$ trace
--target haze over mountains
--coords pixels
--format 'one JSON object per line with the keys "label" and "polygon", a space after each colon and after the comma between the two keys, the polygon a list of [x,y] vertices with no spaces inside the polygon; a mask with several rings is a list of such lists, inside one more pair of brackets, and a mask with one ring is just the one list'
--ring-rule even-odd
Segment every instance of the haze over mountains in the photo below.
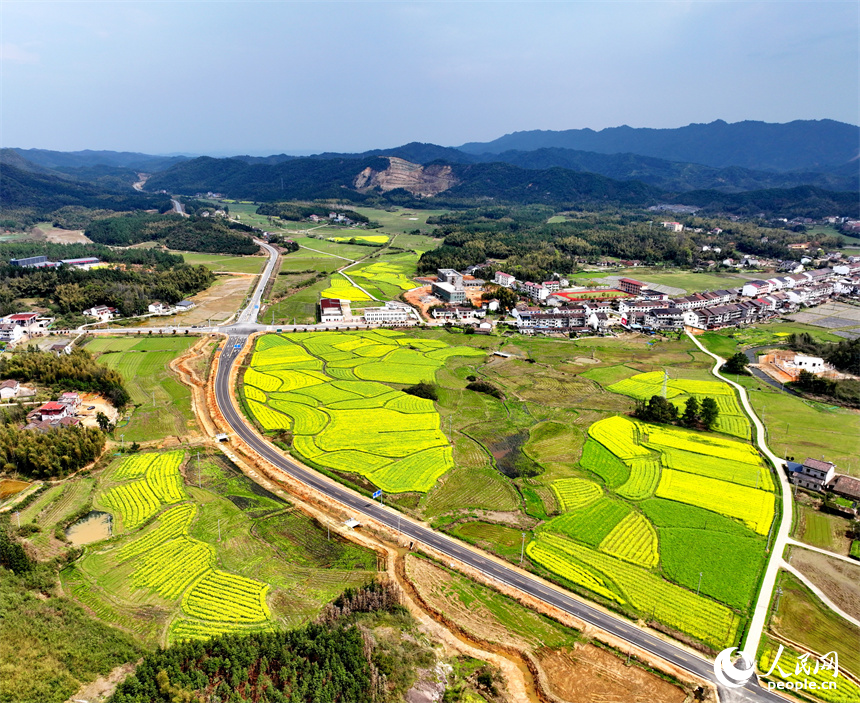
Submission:
{"label": "haze over mountains", "polygon": [[241,156],[226,158],[166,156],[100,151],[59,152],[37,149],[5,149],[0,156],[6,180],[27,177],[27,187],[4,188],[4,196],[34,191],[33,178],[78,181],[118,192],[126,191],[142,172],[150,174],[146,190],[189,194],[214,191],[236,198],[257,200],[343,198],[359,201],[376,193],[446,199],[492,198],[517,202],[573,203],[577,200],[648,204],[671,195],[678,202],[730,202],[728,195],[769,189],[793,189],[804,186],[803,199],[835,198],[828,191],[842,192],[835,203],[855,197],[860,185],[858,170],[859,127],[830,120],[800,121],[784,124],[753,122],[726,123],[720,120],[707,124],[696,124],[676,129],[638,129],[623,127],[600,130],[534,131],[513,133],[487,143],[470,143],[457,148],[415,142],[398,147],[354,154],[323,153],[303,158],[284,154],[263,157]]}

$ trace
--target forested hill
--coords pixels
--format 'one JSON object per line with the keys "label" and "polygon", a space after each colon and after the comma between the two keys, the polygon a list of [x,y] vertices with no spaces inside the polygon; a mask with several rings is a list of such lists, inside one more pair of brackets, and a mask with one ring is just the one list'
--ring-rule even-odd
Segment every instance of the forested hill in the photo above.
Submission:
{"label": "forested hill", "polygon": [[[215,190],[237,199],[252,199],[262,201],[335,198],[360,202],[375,198],[390,198],[398,202],[409,199],[408,184],[394,190],[390,196],[379,190],[360,193],[355,188],[356,179],[366,168],[377,174],[389,170],[389,159],[385,157],[371,157],[363,159],[326,159],[304,158],[273,164],[250,164],[238,159],[215,159],[203,157],[176,166],[151,178],[146,185],[148,190],[164,189],[184,193]],[[513,202],[539,202],[562,203],[589,202],[614,202],[632,204],[652,204],[662,194],[659,190],[636,181],[617,181],[598,175],[557,168],[540,171],[529,170],[502,163],[484,164],[450,164],[457,185],[434,198],[440,204],[464,199],[491,198]]]}
{"label": "forested hill", "polygon": [[595,174],[579,172],[557,167],[543,170],[530,170],[503,163],[486,163],[488,164],[456,165],[453,170],[460,183],[441,194],[436,199],[473,199],[494,198],[504,201],[522,203],[572,204],[609,202],[622,204],[643,205],[655,203],[662,194],[660,190],[639,181],[619,181]]}
{"label": "forested hill", "polygon": [[25,170],[5,162],[0,169],[0,214],[23,210],[37,214],[48,213],[67,206],[79,206],[107,210],[122,211],[140,209],[153,209],[165,211],[170,208],[170,199],[163,195],[142,194],[130,189],[124,191],[110,190],[88,183],[58,177],[51,174]]}
{"label": "forested hill", "polygon": [[190,158],[185,156],[162,156],[131,152],[102,151],[86,150],[71,152],[65,152],[41,149],[11,149],[28,161],[34,164],[51,169],[75,169],[102,166],[121,168],[148,173],[163,170],[174,164]]}
{"label": "forested hill", "polygon": [[746,121],[731,124],[718,120],[707,124],[693,124],[674,129],[653,129],[624,126],[600,130],[580,129],[559,131],[539,130],[516,132],[485,143],[474,142],[461,145],[460,149],[472,154],[499,153],[512,150],[529,151],[545,148],[565,148],[609,154],[616,153],[630,153],[675,161],[702,164],[717,167],[736,166],[759,170],[786,171],[816,171],[842,165],[857,158],[860,141],[860,127],[831,120],[800,120],[784,124]]}
{"label": "forested hill", "polygon": [[125,247],[143,242],[157,241],[174,250],[246,255],[253,255],[260,249],[251,238],[252,228],[243,224],[216,217],[183,217],[179,215],[163,215],[144,213],[138,213],[96,220],[88,227],[85,233],[94,243]]}
{"label": "forested hill", "polygon": [[724,212],[741,214],[792,215],[815,217],[836,214],[855,217],[860,215],[856,192],[835,192],[809,186],[786,189],[768,189],[729,194],[716,190],[692,191],[678,195],[635,180],[620,180],[563,168],[527,169],[504,163],[445,164],[437,161],[430,164],[438,173],[440,165],[449,168],[451,179],[436,196],[415,198],[409,191],[411,177],[415,192],[420,192],[426,181],[428,171],[417,164],[402,164],[390,191],[380,187],[356,191],[356,178],[363,172],[379,175],[395,171],[387,157],[323,159],[303,158],[272,164],[250,164],[238,159],[214,159],[205,157],[181,163],[147,181],[147,189],[167,189],[173,192],[188,193],[211,190],[225,193],[228,197],[266,202],[334,198],[360,203],[384,204],[389,203],[421,207],[455,207],[488,200],[518,204],[541,203],[560,208],[608,204],[647,207],[661,201],[697,205],[707,213]]}
{"label": "forested hill", "polygon": [[267,201],[333,198],[346,198],[357,201],[366,199],[353,190],[353,183],[357,175],[367,167],[382,170],[388,167],[388,159],[373,157],[366,159],[294,159],[274,164],[250,164],[238,158],[222,158],[201,157],[176,165],[151,177],[146,184],[147,191],[165,190],[175,193],[193,194],[199,192],[216,191],[228,194],[230,198]]}

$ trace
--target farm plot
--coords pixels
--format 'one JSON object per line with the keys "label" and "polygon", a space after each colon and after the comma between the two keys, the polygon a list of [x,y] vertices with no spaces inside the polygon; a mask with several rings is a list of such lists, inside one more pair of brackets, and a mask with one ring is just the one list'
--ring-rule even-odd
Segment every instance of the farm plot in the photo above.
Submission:
{"label": "farm plot", "polygon": [[609,583],[615,584],[614,599],[622,603],[627,603],[646,616],[650,616],[673,628],[689,634],[710,645],[719,648],[736,642],[740,621],[739,617],[726,606],[670,583],[642,568],[577,544],[565,538],[541,532],[536,544],[538,548],[550,549],[562,557],[565,563],[575,568],[586,569],[605,586]]}
{"label": "farm plot", "polygon": [[[765,555],[765,539],[774,518],[773,480],[752,445],[711,435],[634,421],[618,416],[602,420],[590,426],[580,465],[605,481],[603,490],[595,483],[577,478],[557,480],[551,484],[565,513],[540,526],[528,549],[531,560],[572,583],[697,638],[715,648],[734,641],[743,614],[751,607]],[[713,623],[689,611],[697,606],[710,613]]]}
{"label": "farm plot", "polygon": [[256,623],[266,621],[271,615],[265,600],[269,586],[264,583],[218,570],[208,571],[183,597],[182,607],[185,612],[193,617],[214,621]]}
{"label": "farm plot", "polygon": [[187,436],[194,426],[194,417],[191,411],[190,390],[176,379],[169,368],[170,362],[189,348],[196,340],[192,337],[170,337],[134,338],[112,337],[95,339],[86,346],[96,355],[98,363],[116,370],[122,375],[135,407],[126,423],[120,423],[118,430],[124,434],[126,442],[141,442],[161,438],[170,435]]}
{"label": "farm plot", "polygon": [[577,540],[596,548],[613,530],[620,523],[631,513],[628,504],[607,497],[603,497],[587,506],[552,519],[543,526],[542,530],[561,534]]}
{"label": "farm plot", "polygon": [[656,493],[657,497],[664,498],[704,508],[725,516],[738,519],[759,534],[766,535],[770,528],[774,513],[774,497],[772,493],[697,475],[665,469]]}
{"label": "farm plot", "polygon": [[623,417],[615,416],[603,420],[591,426],[588,431],[589,436],[598,442],[611,453],[622,460],[649,456],[650,452],[639,444],[639,433],[637,424]]}
{"label": "farm plot", "polygon": [[603,493],[599,486],[595,483],[584,479],[567,478],[554,481],[551,488],[555,493],[563,510],[568,511],[588,506],[599,499]]}
{"label": "farm plot", "polygon": [[630,475],[630,468],[610,451],[597,441],[589,438],[584,446],[582,458],[580,462],[583,467],[593,472],[603,479],[608,487],[615,488],[626,483]]}
{"label": "farm plot", "polygon": [[367,301],[371,300],[370,296],[362,290],[353,286],[350,281],[340,275],[333,275],[330,281],[329,287],[320,292],[321,297],[345,299],[352,301]]}
{"label": "farm plot", "polygon": [[[243,386],[246,404],[264,430],[290,429],[294,436],[292,450],[301,458],[329,469],[360,474],[387,492],[428,491],[453,465],[452,452],[433,402],[398,391],[382,382],[401,384],[435,380],[436,371],[445,365],[446,355],[439,356],[440,350],[457,356],[484,356],[485,352],[469,347],[446,347],[433,340],[412,339],[396,331],[380,330],[356,332],[329,332],[306,334],[266,335],[258,340]],[[295,370],[292,363],[316,362],[326,371]]]}

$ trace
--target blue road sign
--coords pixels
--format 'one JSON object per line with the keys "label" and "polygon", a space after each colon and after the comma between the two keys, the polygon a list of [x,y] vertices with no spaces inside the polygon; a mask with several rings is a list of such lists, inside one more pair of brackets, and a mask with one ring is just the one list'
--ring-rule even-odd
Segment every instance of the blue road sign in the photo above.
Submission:
{"label": "blue road sign", "polygon": [[373,498],[377,498],[381,496],[382,494],[382,490],[376,490],[372,495]]}

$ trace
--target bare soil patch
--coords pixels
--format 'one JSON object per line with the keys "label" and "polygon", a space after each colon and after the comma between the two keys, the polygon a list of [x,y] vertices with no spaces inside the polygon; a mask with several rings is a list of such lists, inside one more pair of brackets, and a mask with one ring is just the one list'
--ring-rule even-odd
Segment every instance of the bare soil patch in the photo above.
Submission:
{"label": "bare soil patch", "polygon": [[73,243],[93,243],[90,239],[86,237],[83,230],[67,230],[53,227],[47,224],[43,224],[32,229],[31,234],[40,239],[44,239],[49,242],[66,244]]}
{"label": "bare soil patch", "polygon": [[188,299],[195,303],[195,308],[187,312],[166,316],[154,316],[141,321],[140,326],[149,327],[161,327],[169,325],[189,326],[194,325],[208,325],[209,319],[214,324],[223,322],[234,315],[235,311],[239,309],[250,288],[256,281],[256,275],[231,275],[219,277],[211,287],[193,296]]}
{"label": "bare soil patch", "polygon": [[83,425],[90,427],[97,428],[98,424],[96,418],[99,412],[103,412],[114,425],[117,421],[119,416],[118,410],[108,401],[100,395],[92,393],[84,393],[81,397],[82,401],[79,409],[77,415]]}
{"label": "bare soil patch", "polygon": [[105,676],[100,677],[93,682],[84,685],[65,703],[74,703],[78,701],[86,701],[89,703],[101,703],[106,700],[112,695],[119,683],[132,674],[138,663],[127,663],[115,668]]}
{"label": "bare soil patch", "polygon": [[860,618],[860,562],[856,566],[841,560],[829,557],[822,554],[801,548],[792,548],[791,563],[816,585],[839,607],[853,617]]}
{"label": "bare soil patch", "polygon": [[629,666],[615,655],[591,644],[578,644],[572,649],[553,650],[544,649],[537,652],[537,658],[546,675],[553,694],[568,701],[599,701],[603,703],[683,703],[687,694],[676,686],[634,665]]}
{"label": "bare soil patch", "polygon": [[431,294],[432,287],[428,285],[419,288],[413,289],[404,293],[404,297],[407,302],[420,310],[420,314],[426,319],[430,319],[428,312],[429,307],[439,303]]}

